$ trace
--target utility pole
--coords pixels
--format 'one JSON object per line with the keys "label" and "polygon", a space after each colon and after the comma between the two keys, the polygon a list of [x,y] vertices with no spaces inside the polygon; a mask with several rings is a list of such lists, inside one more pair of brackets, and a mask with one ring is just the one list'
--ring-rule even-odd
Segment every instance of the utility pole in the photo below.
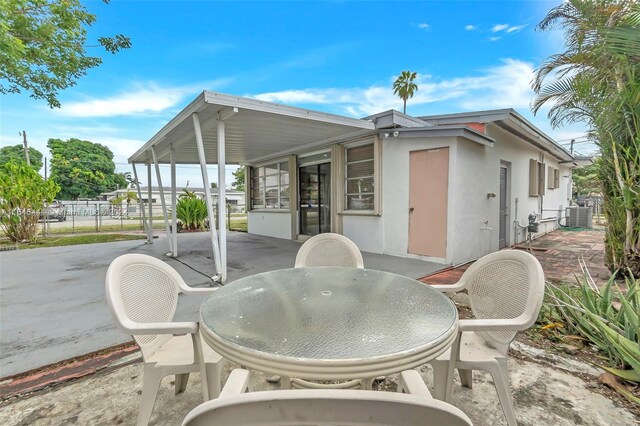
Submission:
{"label": "utility pole", "polygon": [[573,156],[573,150],[575,139],[571,139],[570,146],[570,152]]}
{"label": "utility pole", "polygon": [[30,161],[28,147],[27,139],[27,135],[25,130],[22,131],[24,149],[25,159],[28,166],[31,166]]}

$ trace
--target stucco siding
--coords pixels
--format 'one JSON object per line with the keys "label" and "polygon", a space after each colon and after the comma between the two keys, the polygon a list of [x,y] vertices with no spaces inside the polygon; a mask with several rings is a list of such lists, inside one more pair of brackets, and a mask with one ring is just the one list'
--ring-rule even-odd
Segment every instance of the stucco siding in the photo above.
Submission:
{"label": "stucco siding", "polygon": [[248,231],[249,233],[279,238],[291,239],[291,213],[287,211],[281,212],[270,212],[250,211],[248,214]]}
{"label": "stucco siding", "polygon": [[384,232],[382,218],[378,216],[351,216],[345,215],[343,218],[343,235],[352,240],[358,247],[361,251],[365,251],[373,253],[383,253],[384,243]]}

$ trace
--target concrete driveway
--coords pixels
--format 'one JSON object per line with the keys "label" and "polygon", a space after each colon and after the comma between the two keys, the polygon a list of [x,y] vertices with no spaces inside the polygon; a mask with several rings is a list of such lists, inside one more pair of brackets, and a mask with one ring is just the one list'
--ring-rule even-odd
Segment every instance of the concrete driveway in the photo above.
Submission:
{"label": "concrete driveway", "polygon": [[[115,329],[106,306],[104,291],[104,279],[108,266],[113,259],[125,253],[144,253],[165,260],[175,268],[190,286],[209,286],[212,282],[206,277],[214,274],[210,242],[208,233],[178,235],[179,261],[164,256],[168,249],[166,240],[162,237],[149,246],[143,240],[112,243],[34,249],[0,253],[0,377],[6,377],[129,341],[129,337]],[[232,232],[228,236],[229,282],[247,276],[266,271],[292,267],[300,242]],[[366,267],[419,278],[441,269],[442,265],[422,261],[368,253],[363,253]],[[203,298],[195,296],[183,296],[178,305],[177,320],[194,320],[198,318],[198,310]],[[180,261],[205,274],[194,271]]]}

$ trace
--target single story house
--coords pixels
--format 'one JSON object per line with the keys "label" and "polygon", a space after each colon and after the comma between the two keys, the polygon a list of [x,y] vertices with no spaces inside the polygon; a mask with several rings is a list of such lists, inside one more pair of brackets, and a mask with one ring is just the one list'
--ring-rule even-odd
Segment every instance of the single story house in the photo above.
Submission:
{"label": "single story house", "polygon": [[[246,207],[246,202],[245,191],[232,189],[226,191],[226,197],[227,203],[232,212],[244,212]],[[112,202],[117,199],[121,198],[122,207],[126,207],[126,202],[122,197],[128,192],[137,190],[134,189],[117,189],[119,190],[101,193],[97,199]],[[156,186],[151,186],[151,202],[159,206],[161,203],[160,187]],[[184,189],[194,192],[197,197],[203,199],[205,198],[204,188],[191,187],[179,189],[178,197]],[[169,205],[171,202],[170,198],[171,188],[164,186],[162,192],[166,204]],[[149,199],[148,194],[149,192],[147,187],[141,187],[142,196],[141,200],[143,204],[147,204]],[[137,201],[129,204],[130,213],[136,213],[140,203]],[[213,197],[213,204],[217,203],[217,198],[214,192]]]}
{"label": "single story house", "polygon": [[[572,155],[513,109],[507,109],[418,117],[414,117],[392,110],[357,119],[212,92],[204,92],[128,160],[132,163],[147,164],[149,173],[154,162],[217,164],[222,171],[227,162],[246,165],[248,232],[277,238],[298,239],[324,232],[339,232],[354,241],[362,251],[423,259],[448,264],[460,264],[557,228],[571,197],[571,171],[575,161]],[[224,236],[212,235],[213,250],[222,252]],[[528,234],[529,215],[539,226],[539,233]],[[226,258],[219,267],[226,268]]]}

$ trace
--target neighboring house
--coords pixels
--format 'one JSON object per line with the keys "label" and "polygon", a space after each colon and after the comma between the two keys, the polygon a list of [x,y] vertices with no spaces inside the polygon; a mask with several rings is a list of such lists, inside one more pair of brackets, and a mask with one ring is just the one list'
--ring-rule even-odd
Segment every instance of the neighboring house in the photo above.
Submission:
{"label": "neighboring house", "polygon": [[[448,264],[463,263],[504,247],[525,241],[529,236],[526,228],[530,214],[536,215],[540,234],[556,229],[566,207],[570,204],[572,156],[513,109],[497,110],[413,118],[393,110],[365,118],[375,122],[376,130],[353,141],[340,141],[309,152],[297,152],[292,156],[249,165],[247,184],[250,197],[247,232],[275,237],[296,239],[301,235],[313,235],[324,232],[337,232],[351,239],[364,251],[407,257],[423,258]],[[290,202],[297,202],[300,208],[290,209]]]}
{"label": "neighboring house", "polygon": [[[169,164],[175,170],[175,164],[200,164],[203,176],[207,176],[205,164],[216,164],[223,171],[228,163],[246,165],[248,232],[277,238],[302,239],[319,233],[334,232],[348,236],[363,251],[429,260],[447,264],[460,264],[557,228],[571,197],[571,170],[576,163],[571,154],[512,109],[507,109],[421,117],[412,117],[393,110],[358,119],[214,92],[204,91],[128,159],[130,163],[152,169],[154,163]],[[219,237],[212,231],[212,245],[218,280],[226,280],[226,238],[223,231]],[[526,229],[531,214],[540,231],[531,236]]]}
{"label": "neighboring house", "polygon": [[[232,212],[244,212],[246,207],[245,198],[245,191],[227,190],[226,195],[227,204],[229,205]],[[121,197],[131,190],[137,194],[136,188],[120,189],[113,191],[100,194],[98,199],[105,201],[112,201]],[[160,188],[153,185],[151,199],[158,209],[161,202]],[[171,206],[171,187],[163,187],[164,197],[167,205]],[[141,187],[142,201],[145,205],[148,203],[148,187]],[[198,198],[204,198],[204,188],[190,188],[187,189],[194,192]],[[135,201],[130,204],[130,213],[136,213],[139,206],[139,202]],[[183,188],[177,188],[177,198],[184,193]],[[217,195],[214,191],[212,194],[214,203],[217,203]],[[126,208],[126,201],[122,201],[122,206]]]}

